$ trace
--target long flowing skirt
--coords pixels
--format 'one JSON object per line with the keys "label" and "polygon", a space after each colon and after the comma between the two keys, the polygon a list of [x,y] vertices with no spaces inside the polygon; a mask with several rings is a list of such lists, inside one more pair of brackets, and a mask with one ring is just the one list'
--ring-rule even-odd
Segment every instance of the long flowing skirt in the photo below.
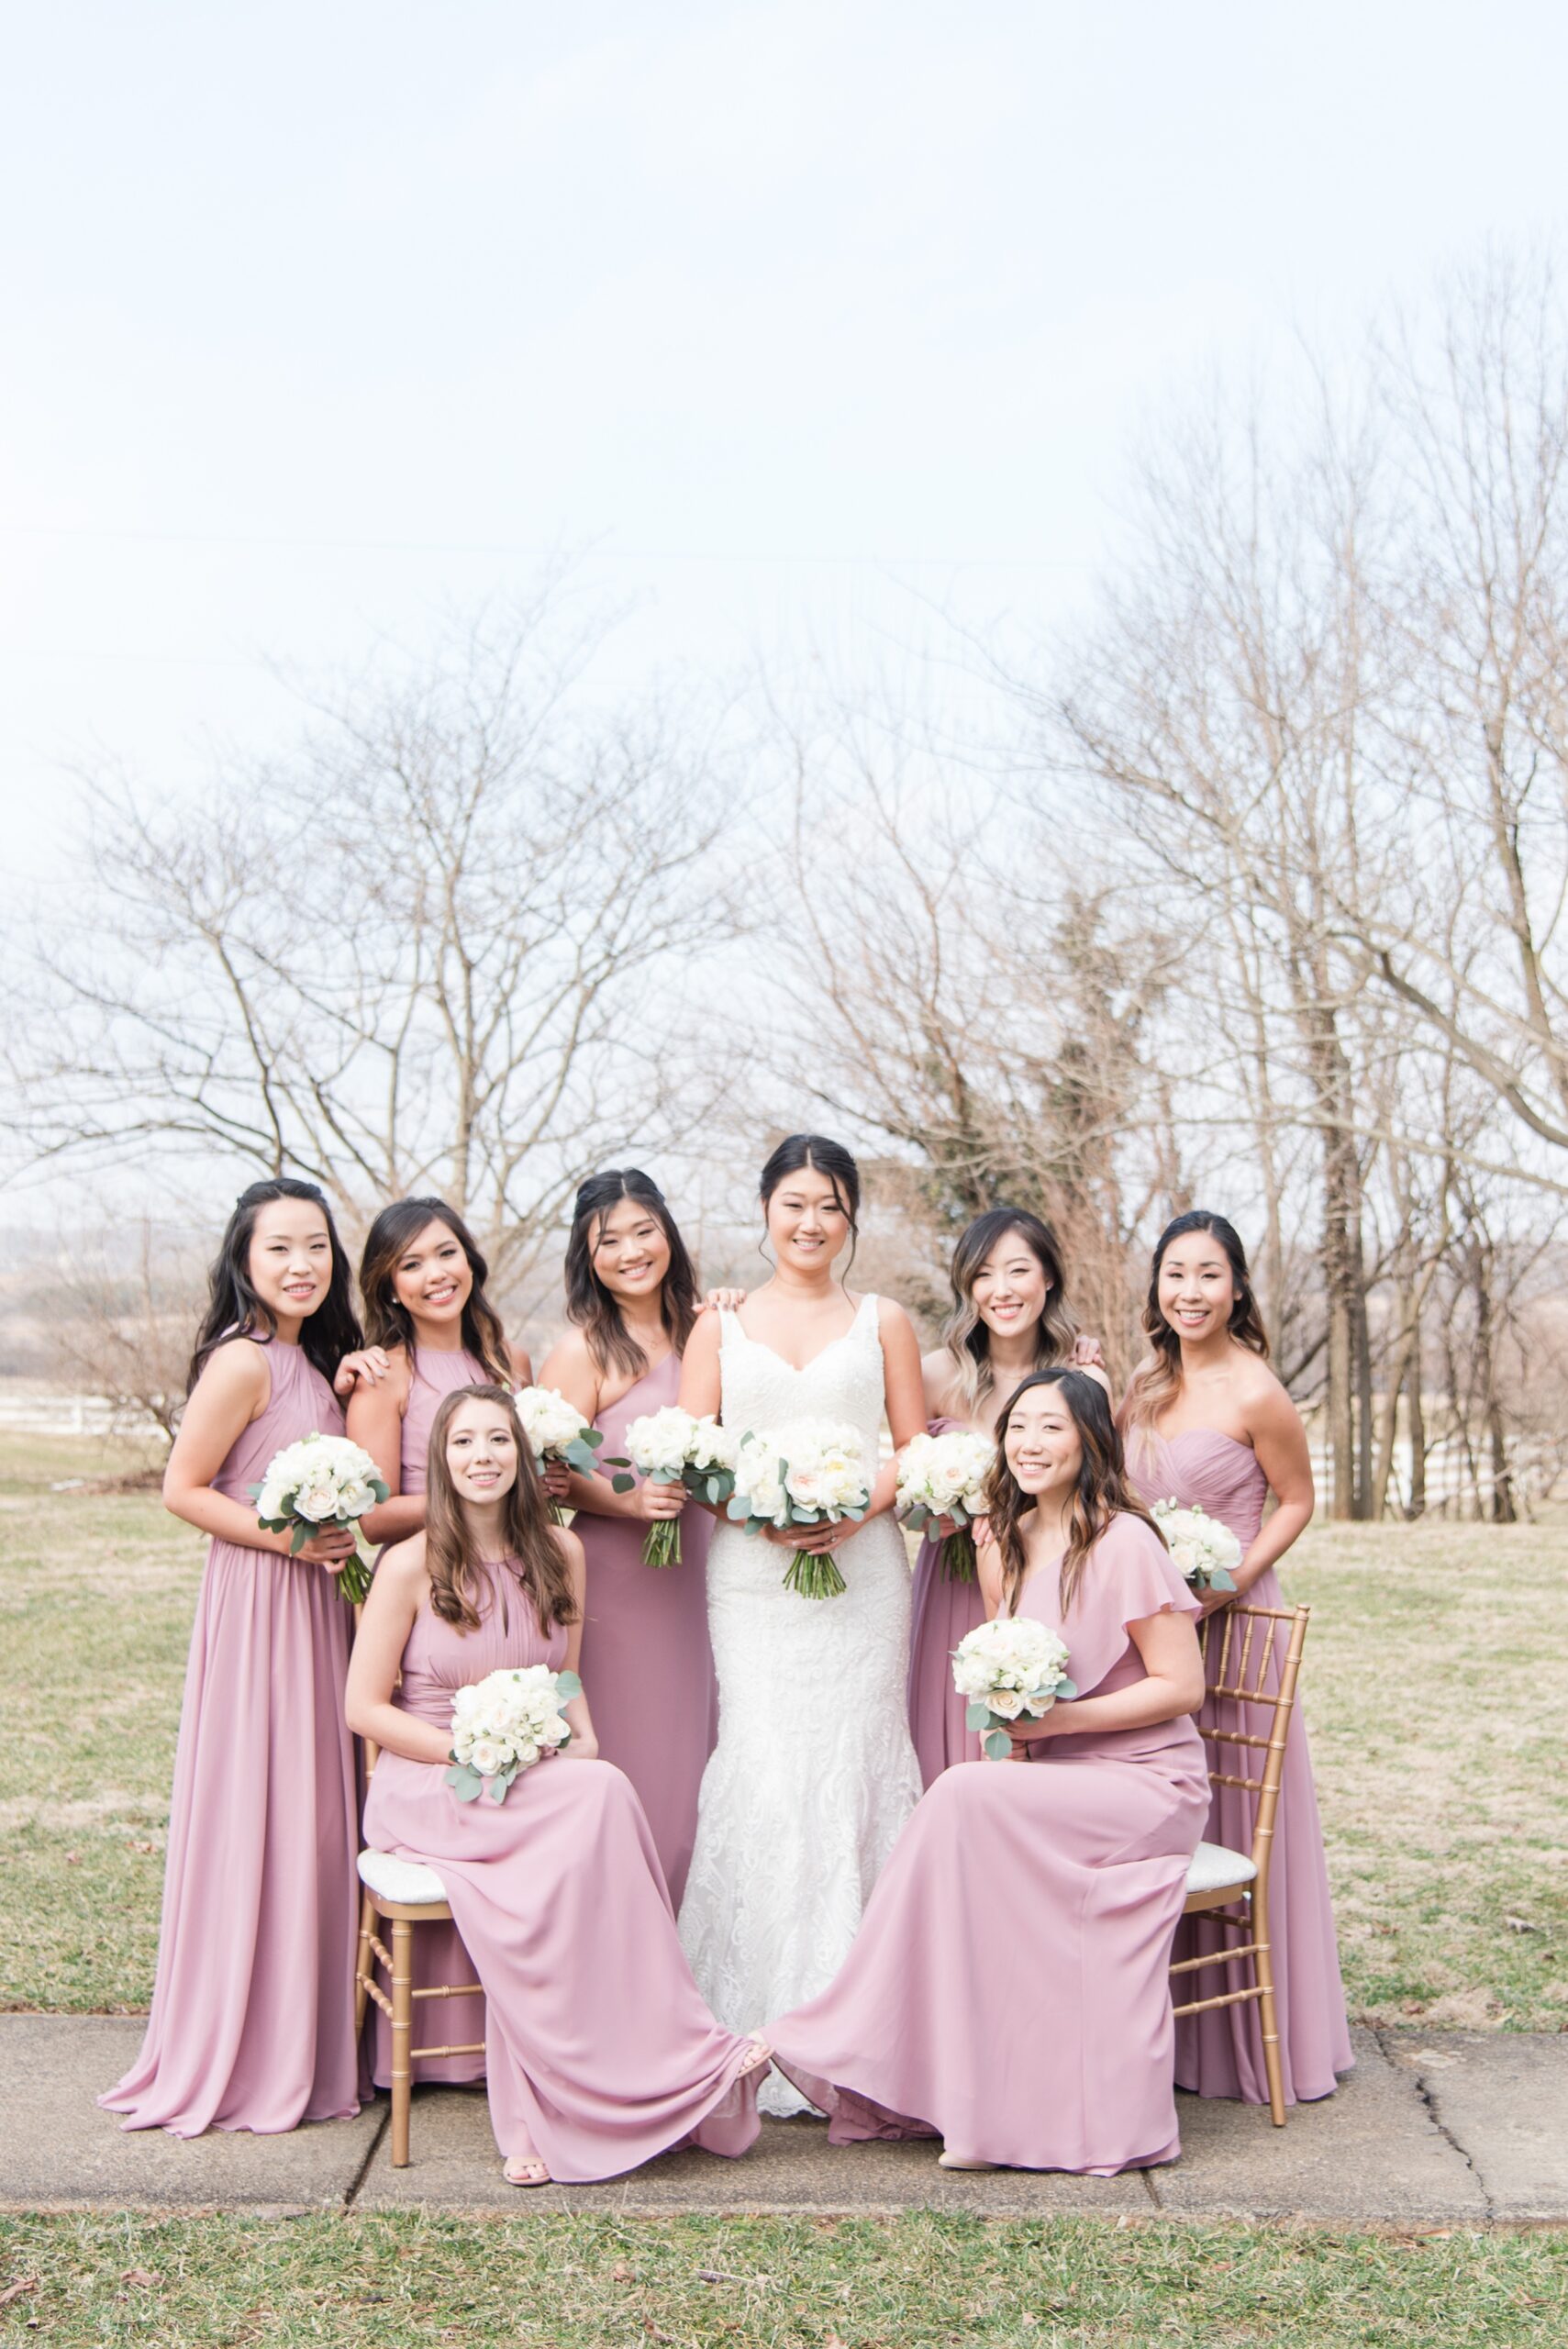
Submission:
{"label": "long flowing skirt", "polygon": [[1053,1754],[1046,1762],[968,1764],[945,1772],[924,1797],[874,1894],[849,1961],[826,1994],[768,2027],[777,2063],[829,2117],[831,2141],[937,2134],[958,2154],[1018,2167],[1105,2174],[1174,2157],[1179,2148],[1172,2081],[1173,2038],[1167,1967],[1191,1854],[1201,1832],[1207,1795],[1200,1756],[1183,1748],[1172,1755]]}
{"label": "long flowing skirt", "polygon": [[966,1704],[953,1687],[951,1657],[959,1642],[984,1620],[984,1604],[979,1583],[950,1580],[941,1561],[941,1546],[928,1535],[921,1542],[914,1575],[908,1687],[908,1711],[910,1733],[926,1788],[951,1765],[980,1758],[979,1738],[965,1726]]}
{"label": "long flowing skirt", "polygon": [[551,1758],[519,1776],[503,1802],[458,1803],[439,1766],[383,1753],[366,1803],[367,1835],[375,1847],[422,1862],[436,1871],[486,1993],[486,2085],[496,2144],[507,2158],[531,2143],[557,2180],[584,2183],[617,2176],[687,2141],[726,2156],[742,2154],[757,2134],[755,2076],[735,2077],[751,2050],[713,2021],[684,1960],[648,1823],[628,1778],[606,1762]]}
{"label": "long flowing skirt", "polygon": [[350,1616],[322,1568],[215,1541],[204,1575],[192,1639],[175,1766],[156,1984],[147,2033],[138,2061],[101,2103],[127,2115],[127,2128],[162,2126],[184,2137],[212,2126],[272,2133],[359,2110],[352,1989],[357,1917],[355,1786],[351,1743],[342,1717]]}

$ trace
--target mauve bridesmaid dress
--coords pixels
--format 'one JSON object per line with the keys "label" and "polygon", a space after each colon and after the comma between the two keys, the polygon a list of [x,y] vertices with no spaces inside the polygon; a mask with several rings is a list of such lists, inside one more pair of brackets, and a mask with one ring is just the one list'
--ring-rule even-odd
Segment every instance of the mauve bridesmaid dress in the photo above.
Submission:
{"label": "mauve bridesmaid dress", "polygon": [[[127,2129],[161,2126],[183,2137],[214,2127],[281,2133],[305,2121],[352,2115],[359,2109],[352,1988],[357,1915],[355,1762],[342,1711],[352,1616],[323,1567],[215,1538],[210,1544],[194,1624],[176,1757],[156,1984],[147,2032],[137,2063],[100,2103],[127,2116]],[[313,1432],[341,1434],[344,1416],[328,1385],[297,1345],[262,1340],[272,1386],[265,1409],[241,1434],[213,1481],[215,1488],[250,1509],[250,1490],[280,1448]]]}
{"label": "mauve bridesmaid dress", "polygon": [[[1270,1911],[1280,2044],[1286,2101],[1317,2099],[1334,2092],[1337,2076],[1353,2066],[1339,1962],[1332,1904],[1305,1718],[1298,1698],[1289,1723],[1271,1869]],[[1251,1446],[1216,1429],[1190,1429],[1168,1441],[1151,1430],[1133,1431],[1128,1447],[1129,1469],[1146,1504],[1173,1498],[1224,1522],[1248,1550],[1258,1535],[1268,1490],[1266,1475]],[[1180,2086],[1202,2095],[1267,2103],[1259,2006],[1251,2002],[1181,2019],[1177,2027],[1176,2079]],[[1257,1802],[1245,1788],[1214,1787],[1206,1838],[1233,1849],[1250,1852]],[[1176,1955],[1185,1958],[1223,1945],[1224,1935],[1202,1917],[1183,1921]],[[1286,1604],[1271,1566],[1247,1593],[1247,1603],[1277,1609]],[[1207,1996],[1228,1987],[1226,1972],[1218,1967],[1184,1979],[1184,1996]]]}
{"label": "mauve bridesmaid dress", "polygon": [[[826,1993],[768,2027],[776,2064],[828,2115],[830,2142],[938,2134],[954,2154],[1006,2165],[1104,2175],[1174,2158],[1180,2149],[1173,2090],[1173,2032],[1168,1969],[1190,1861],[1208,1810],[1203,1746],[1186,1717],[1139,1730],[1066,1733],[1038,1745],[1030,1764],[979,1762],[946,1770],[921,1799],[873,1892],[850,1957]],[[1158,1538],[1139,1519],[1118,1516],[1095,1544],[1069,1616],[1061,1619],[1055,1563],[1026,1582],[1018,1609],[1060,1631],[1082,1695],[1111,1693],[1145,1676],[1127,1625],[1162,1611],[1195,1614],[1197,1607]]]}
{"label": "mauve bridesmaid dress", "polygon": [[[966,1729],[966,1702],[953,1687],[951,1657],[961,1640],[984,1620],[984,1604],[979,1583],[950,1580],[940,1558],[940,1544],[929,1533],[922,1539],[915,1569],[907,1690],[909,1729],[926,1789],[951,1765],[980,1758],[979,1736]],[[932,1435],[964,1429],[966,1421],[940,1417],[928,1423]]]}
{"label": "mauve bridesmaid dress", "polygon": [[[495,1383],[483,1364],[465,1350],[414,1349],[410,1351],[410,1387],[401,1433],[400,1487],[404,1495],[423,1494],[428,1488],[428,1456],[432,1421],[446,1395],[462,1386]],[[454,1922],[422,1925],[413,1936],[412,1975],[416,1988],[478,1983],[478,1977]],[[465,2044],[484,2039],[484,2001],[481,1992],[451,2001],[417,2001],[415,2039]],[[413,2081],[473,2084],[484,2079],[484,2056],[481,2054],[417,2058],[411,2067]],[[372,2001],[366,2019],[374,2086],[388,2088],[391,2076],[391,2036],[389,2021]]]}
{"label": "mauve bridesmaid dress", "polygon": [[[366,1830],[376,1847],[424,1863],[439,1875],[459,1929],[486,1987],[487,2091],[496,2143],[506,2158],[531,2143],[558,2181],[581,2183],[617,2176],[688,2141],[721,2155],[742,2154],[757,2135],[756,2074],[737,2078],[752,2048],[714,2021],[683,1955],[649,1826],[628,1777],[606,1761],[549,1757],[518,1776],[504,1800],[460,1803],[444,1782],[444,1766],[382,1753],[366,1803]],[[406,1644],[396,1705],[420,1719],[449,1727],[454,1691],[500,1668],[564,1662],[567,1635],[558,1627],[546,1638],[516,1577],[492,1565],[479,1630],[464,1632],[422,1607]]]}
{"label": "mauve bridesmaid dress", "polygon": [[[641,1562],[647,1524],[578,1511],[573,1527],[584,1545],[586,1596],[580,1669],[601,1755],[630,1778],[649,1821],[672,1901],[679,1910],[691,1859],[702,1776],[717,1738],[717,1693],[708,1629],[706,1567],[712,1521],[706,1510],[692,1504],[681,1518],[682,1561],[672,1568],[650,1568]],[[630,1421],[677,1401],[681,1363],[673,1353],[639,1378],[620,1400],[602,1409],[596,1422],[605,1436],[599,1458],[625,1457],[625,1432]]]}

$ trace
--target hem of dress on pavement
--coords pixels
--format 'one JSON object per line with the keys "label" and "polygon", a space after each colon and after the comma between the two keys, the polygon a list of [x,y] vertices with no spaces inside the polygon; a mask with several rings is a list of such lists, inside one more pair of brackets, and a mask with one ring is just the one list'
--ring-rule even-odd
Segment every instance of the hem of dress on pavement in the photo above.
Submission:
{"label": "hem of dress on pavement", "polygon": [[[773,2061],[777,2068],[828,2116],[830,2143],[912,2141],[945,2143],[940,2130],[928,2121],[897,2113],[859,2091],[832,2083],[789,2061],[773,2044]],[[953,2145],[951,2150],[967,2160],[984,2159],[998,2168],[1110,2177],[1125,2172],[1166,2165],[1181,2157],[1179,2135],[1158,2151],[1102,2164],[1010,2160],[979,2146]]]}
{"label": "hem of dress on pavement", "polygon": [[[716,2091],[714,2099],[696,2121],[681,2135],[655,2151],[640,2154],[618,2166],[584,2170],[566,2158],[558,2167],[554,2159],[541,2153],[532,2156],[547,2162],[553,2185],[588,2185],[603,2183],[628,2175],[667,2154],[694,2147],[717,2158],[739,2159],[754,2144],[761,2126],[756,2106],[758,2087],[767,2076],[767,2066],[758,2064],[738,2077],[733,2071]],[[704,2142],[705,2131],[719,2130],[740,2142],[711,2143]],[[751,2053],[751,2043],[744,2040],[737,2049],[735,2064],[744,2063]],[[522,2156],[502,2154],[503,2162]]]}

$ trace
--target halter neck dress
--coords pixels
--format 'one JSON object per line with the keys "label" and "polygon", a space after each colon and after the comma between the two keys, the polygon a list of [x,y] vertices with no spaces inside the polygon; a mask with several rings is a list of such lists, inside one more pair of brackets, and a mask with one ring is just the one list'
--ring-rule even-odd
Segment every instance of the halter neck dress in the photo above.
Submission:
{"label": "halter neck dress", "polygon": [[[506,2159],[532,2143],[557,2181],[581,2184],[617,2176],[681,2143],[731,2156],[744,2152],[757,2135],[756,2076],[735,2076],[752,2052],[745,2041],[721,2029],[701,1998],[684,1958],[649,1826],[628,1779],[606,1761],[549,1756],[518,1776],[503,1801],[459,1802],[445,1782],[445,1767],[383,1751],[366,1799],[366,1830],[374,1845],[435,1869],[485,1989],[487,2093],[496,2144]],[[406,1641],[395,1704],[417,1719],[449,1728],[454,1691],[504,1667],[563,1664],[568,1640],[559,1626],[545,1633],[513,1572],[495,1564],[484,1568],[480,1628],[464,1631],[421,1606]]]}
{"label": "halter neck dress", "polygon": [[[1271,1870],[1270,1910],[1280,2047],[1287,2101],[1316,2099],[1333,2093],[1337,2076],[1353,2066],[1338,1954],[1332,1903],[1305,1717],[1299,1697],[1290,1717]],[[1197,1506],[1229,1528],[1247,1552],[1259,1533],[1268,1493],[1267,1476],[1251,1446],[1219,1430],[1195,1427],[1168,1439],[1151,1430],[1135,1431],[1129,1444],[1129,1467],[1145,1504],[1173,1498],[1184,1506]],[[1200,2095],[1267,2102],[1260,2009],[1255,2000],[1181,2019],[1177,2026],[1176,2081]],[[1246,1788],[1214,1787],[1206,1838],[1241,1852],[1251,1850],[1257,1800]],[[1224,1946],[1224,1935],[1208,1919],[1184,1919],[1177,1936],[1177,1957],[1196,1955]],[[1286,1604],[1272,1566],[1253,1584],[1245,1602],[1275,1609]],[[1191,1996],[1209,1996],[1228,1984],[1226,1972],[1217,1968],[1186,1979]],[[1209,1697],[1201,1718],[1213,1720],[1223,1710],[1233,1727],[1238,1709]]]}
{"label": "halter neck dress", "polygon": [[[584,1545],[587,1593],[580,1668],[602,1756],[627,1773],[638,1793],[651,1829],[672,1901],[679,1910],[692,1858],[702,1777],[717,1736],[717,1694],[708,1628],[706,1567],[712,1520],[705,1509],[688,1505],[681,1520],[682,1560],[668,1569],[643,1564],[646,1523],[578,1510],[572,1528]],[[681,1373],[679,1358],[673,1353],[638,1379],[619,1400],[602,1408],[595,1423],[604,1432],[601,1458],[624,1457],[626,1431],[633,1419],[677,1402]]]}
{"label": "halter neck dress", "polygon": [[[1208,1809],[1204,1750],[1192,1720],[1184,1716],[1137,1730],[1073,1731],[1034,1746],[1030,1763],[981,1761],[946,1769],[925,1793],[873,1890],[850,1956],[824,1994],[767,2026],[777,2065],[829,2114],[831,2143],[939,2134],[955,2154],[1004,2165],[1104,2175],[1174,2158],[1180,2148],[1173,2097],[1169,1960],[1191,1860]],[[1071,1609],[1062,1616],[1055,1563],[1029,1577],[1017,1605],[1062,1636],[1081,1696],[1109,1694],[1146,1676],[1127,1626],[1162,1612],[1196,1614],[1197,1606],[1158,1537],[1138,1518],[1117,1516],[1093,1546]]]}
{"label": "halter neck dress", "polygon": [[[128,2130],[161,2126],[183,2137],[212,2127],[272,2133],[359,2110],[353,2009],[357,1849],[354,1755],[342,1712],[352,1616],[326,1569],[216,1537],[210,1542],[192,1633],[172,1798],[160,1947],[150,2018],[138,2061],[100,2103],[125,2115]],[[280,1449],[312,1433],[342,1434],[344,1415],[328,1383],[297,1344],[260,1338],[271,1386],[265,1408],[240,1434],[213,1480],[213,1488],[253,1511],[251,1490]]]}
{"label": "halter neck dress", "polygon": [[[429,1440],[435,1415],[448,1394],[467,1386],[494,1384],[492,1374],[467,1349],[443,1350],[412,1347],[408,1350],[409,1388],[401,1431],[400,1490],[406,1496],[427,1492]],[[416,1989],[478,1984],[478,1976],[454,1922],[425,1925],[413,1936],[412,1974]],[[414,2083],[476,2084],[484,2079],[484,2056],[480,2054],[414,2058],[410,2069]],[[480,1990],[439,2007],[447,2023],[439,2037],[462,2043],[476,2042],[484,2037],[484,1996]],[[389,2021],[373,2002],[368,2009],[365,2024],[372,2078],[376,2087],[388,2088],[391,2076],[391,2032]],[[415,2013],[428,2017],[439,2011],[432,2001],[419,2001]],[[416,2041],[439,2035],[416,2031]]]}

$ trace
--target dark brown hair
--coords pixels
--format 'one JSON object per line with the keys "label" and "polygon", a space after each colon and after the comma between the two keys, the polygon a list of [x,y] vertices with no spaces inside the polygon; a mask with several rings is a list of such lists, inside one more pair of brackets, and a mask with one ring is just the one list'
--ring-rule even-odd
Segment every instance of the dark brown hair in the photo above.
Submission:
{"label": "dark brown hair", "polygon": [[1028,1571],[1021,1527],[1036,1501],[1020,1487],[1006,1458],[1004,1441],[1010,1412],[1029,1389],[1047,1385],[1058,1388],[1082,1442],[1082,1462],[1068,1513],[1068,1540],[1061,1565],[1060,1599],[1063,1618],[1073,1606],[1093,1544],[1118,1512],[1132,1516],[1159,1531],[1128,1483],[1122,1446],[1106,1395],[1097,1381],[1073,1368],[1060,1366],[1033,1373],[1019,1383],[1004,1405],[997,1422],[997,1448],[986,1486],[984,1507],[1003,1563],[1004,1605],[1012,1611]]}
{"label": "dark brown hair", "polygon": [[1063,1271],[1060,1246],[1051,1227],[1030,1211],[1003,1205],[981,1214],[969,1224],[955,1244],[950,1272],[954,1302],[943,1331],[945,1347],[956,1368],[964,1399],[972,1412],[995,1386],[990,1358],[990,1331],[973,1304],[973,1285],[988,1256],[1015,1230],[1040,1264],[1048,1285],[1044,1309],[1035,1330],[1037,1367],[1050,1367],[1070,1353],[1078,1329],[1065,1304]]}
{"label": "dark brown hair", "polygon": [[409,1353],[411,1369],[415,1342],[413,1318],[395,1296],[395,1275],[398,1263],[411,1244],[431,1222],[442,1222],[462,1248],[472,1276],[472,1287],[462,1314],[462,1344],[499,1385],[511,1383],[513,1372],[499,1316],[484,1293],[489,1267],[462,1217],[447,1204],[434,1197],[415,1197],[395,1202],[379,1211],[369,1230],[361,1254],[359,1275],[368,1342],[390,1349],[402,1345]]}
{"label": "dark brown hair", "polygon": [[845,1271],[852,1264],[859,1234],[858,1217],[861,1200],[860,1173],[855,1159],[845,1146],[819,1134],[797,1133],[785,1137],[768,1156],[759,1177],[759,1197],[765,1212],[773,1194],[789,1175],[806,1168],[824,1175],[832,1186],[835,1198],[845,1215],[851,1234],[851,1250]]}
{"label": "dark brown hair", "polygon": [[343,1357],[364,1342],[352,1304],[348,1264],[325,1196],[317,1186],[296,1178],[279,1176],[252,1183],[238,1198],[209,1275],[209,1299],[188,1368],[187,1394],[195,1386],[211,1353],[230,1337],[276,1335],[273,1315],[254,1291],[248,1263],[258,1214],[261,1206],[284,1199],[308,1202],[321,1209],[330,1244],[331,1266],[327,1295],[301,1324],[300,1351],[330,1384]]}
{"label": "dark brown hair", "polygon": [[442,1620],[469,1631],[479,1627],[477,1565],[482,1562],[473,1546],[465,1509],[446,1462],[446,1441],[453,1415],[468,1402],[491,1405],[507,1419],[517,1452],[517,1476],[502,1501],[502,1560],[483,1563],[505,1564],[531,1604],[542,1631],[576,1621],[578,1612],[566,1558],[553,1531],[543,1488],[511,1394],[501,1386],[475,1384],[449,1392],[439,1406],[432,1424],[428,1450],[425,1554],[432,1610]]}
{"label": "dark brown hair", "polygon": [[648,1368],[646,1354],[627,1329],[618,1302],[594,1270],[593,1255],[603,1220],[622,1199],[632,1199],[658,1222],[668,1244],[670,1262],[661,1290],[661,1318],[676,1356],[684,1353],[695,1319],[699,1300],[695,1267],[659,1186],[639,1168],[607,1169],[588,1177],[577,1190],[564,1264],[567,1316],[584,1332],[592,1358],[601,1372],[614,1365],[636,1379]]}
{"label": "dark brown hair", "polygon": [[1182,1379],[1181,1337],[1166,1319],[1158,1299],[1162,1259],[1173,1242],[1195,1231],[1210,1234],[1218,1241],[1229,1263],[1238,1293],[1229,1318],[1229,1336],[1266,1361],[1271,1349],[1252,1290],[1242,1242],[1229,1220],[1210,1211],[1192,1210],[1169,1222],[1155,1246],[1142,1321],[1153,1358],[1139,1366],[1129,1383],[1124,1405],[1123,1420],[1128,1429],[1153,1423],[1180,1389]]}

